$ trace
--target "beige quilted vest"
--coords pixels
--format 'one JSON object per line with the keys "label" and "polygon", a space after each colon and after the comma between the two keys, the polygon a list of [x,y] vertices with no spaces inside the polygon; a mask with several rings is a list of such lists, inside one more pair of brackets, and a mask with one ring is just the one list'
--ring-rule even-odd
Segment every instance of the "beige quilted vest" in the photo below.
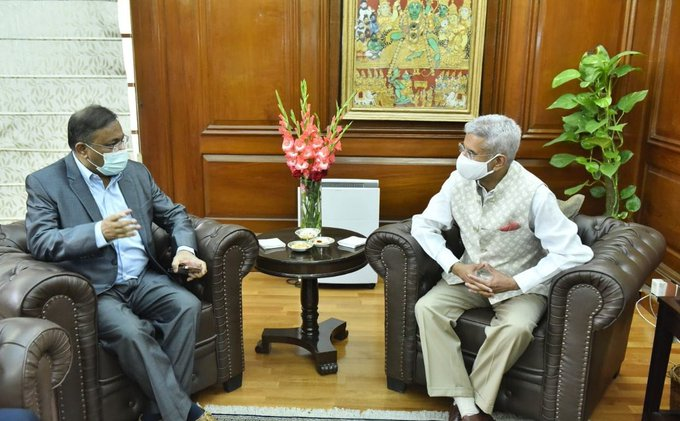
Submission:
{"label": "beige quilted vest", "polygon": [[[480,195],[477,191],[477,183],[458,176],[455,180],[451,191],[453,216],[460,228],[462,241],[465,246],[465,252],[461,259],[462,263],[472,263],[487,262],[496,269],[508,275],[513,276],[535,265],[546,254],[539,241],[530,229],[528,218],[534,193],[543,182],[514,160],[506,174],[483,205]],[[520,289],[497,294],[489,299],[492,304],[523,293]],[[527,292],[548,295],[549,285],[543,282]],[[463,282],[460,278],[447,273],[446,280],[451,284]],[[465,200],[455,200],[455,198],[465,198]]]}

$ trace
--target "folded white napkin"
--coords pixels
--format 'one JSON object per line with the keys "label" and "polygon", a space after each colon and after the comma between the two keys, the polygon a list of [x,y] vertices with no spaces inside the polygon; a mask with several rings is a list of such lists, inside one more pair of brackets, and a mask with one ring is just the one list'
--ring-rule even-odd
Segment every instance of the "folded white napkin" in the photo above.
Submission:
{"label": "folded white napkin", "polygon": [[277,238],[272,238],[268,239],[260,239],[258,240],[260,247],[261,247],[266,250],[268,249],[281,248],[285,247],[286,246],[284,242]]}
{"label": "folded white napkin", "polygon": [[338,245],[341,246],[351,248],[356,248],[365,244],[366,240],[366,238],[354,236],[350,236],[350,237],[345,238],[338,241]]}

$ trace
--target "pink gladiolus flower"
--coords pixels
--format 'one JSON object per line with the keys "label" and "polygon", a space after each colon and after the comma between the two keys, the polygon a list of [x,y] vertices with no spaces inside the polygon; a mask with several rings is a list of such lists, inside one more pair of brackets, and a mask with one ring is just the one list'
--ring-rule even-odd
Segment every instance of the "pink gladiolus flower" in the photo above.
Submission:
{"label": "pink gladiolus flower", "polygon": [[327,159],[330,154],[330,152],[328,148],[322,148],[316,152],[317,159],[319,159],[323,160]]}
{"label": "pink gladiolus flower", "polygon": [[292,137],[284,136],[284,138],[282,144],[282,150],[287,153],[293,149],[294,145],[294,140]]}
{"label": "pink gladiolus flower", "polygon": [[302,152],[302,157],[306,159],[311,159],[313,158],[315,154],[313,148],[308,145]]}
{"label": "pink gladiolus flower", "polygon": [[340,139],[344,133],[343,126],[337,125],[343,118],[353,98],[353,95],[345,101],[342,107],[338,108],[335,115],[331,116],[330,123],[322,133],[319,128],[318,117],[312,113],[311,106],[308,102],[307,86],[306,81],[302,81],[300,85],[301,91],[299,119],[292,113],[288,113],[284,107],[280,97],[277,91],[277,99],[279,110],[278,132],[282,135],[281,147],[286,159],[286,164],[295,178],[304,178],[314,181],[319,181],[327,175],[329,167],[335,160],[335,151],[341,150]]}
{"label": "pink gladiolus flower", "polygon": [[302,170],[308,169],[307,168],[309,167],[309,163],[304,159],[303,158],[298,156],[298,157],[295,164],[295,169],[303,171]]}
{"label": "pink gladiolus flower", "polygon": [[320,136],[317,136],[313,138],[312,143],[312,147],[316,150],[317,150],[321,149],[324,145],[324,138]]}

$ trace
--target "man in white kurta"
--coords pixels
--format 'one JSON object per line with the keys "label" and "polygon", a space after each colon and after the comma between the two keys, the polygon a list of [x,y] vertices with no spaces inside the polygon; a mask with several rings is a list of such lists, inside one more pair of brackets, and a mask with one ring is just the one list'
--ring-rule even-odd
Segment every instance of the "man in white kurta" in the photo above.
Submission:
{"label": "man in white kurta", "polygon": [[[580,242],[576,225],[562,214],[554,195],[543,182],[514,160],[521,137],[521,129],[511,118],[499,115],[485,115],[465,124],[465,136],[454,171],[422,213],[413,217],[412,234],[423,248],[443,269],[442,279],[416,303],[415,311],[420,333],[429,395],[454,397],[454,401],[449,411],[450,420],[489,420],[503,375],[519,358],[533,339],[532,332],[545,311],[551,278],[560,271],[589,261],[593,255],[591,249]],[[465,369],[459,338],[450,326],[467,309],[491,306],[495,315],[486,331],[486,339],[479,350],[470,375]],[[459,260],[446,246],[442,233],[455,224],[459,226],[465,252]]]}

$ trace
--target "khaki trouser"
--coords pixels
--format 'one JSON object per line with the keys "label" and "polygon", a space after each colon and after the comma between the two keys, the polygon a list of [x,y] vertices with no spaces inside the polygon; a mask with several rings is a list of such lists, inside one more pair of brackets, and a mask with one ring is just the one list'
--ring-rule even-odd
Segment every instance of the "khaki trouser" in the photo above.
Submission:
{"label": "khaki trouser", "polygon": [[[503,374],[508,371],[526,349],[533,339],[532,332],[546,309],[546,297],[535,294],[526,294],[511,298],[491,306],[487,299],[471,292],[462,284],[450,285],[441,279],[426,295],[420,298],[415,307],[415,313],[419,329],[429,396],[473,397],[478,407],[488,415],[492,412]],[[470,376],[466,370],[461,350],[460,339],[451,327],[450,321],[456,321],[465,310],[479,307],[493,307],[495,315],[490,324],[485,330],[486,339],[478,351]]]}

